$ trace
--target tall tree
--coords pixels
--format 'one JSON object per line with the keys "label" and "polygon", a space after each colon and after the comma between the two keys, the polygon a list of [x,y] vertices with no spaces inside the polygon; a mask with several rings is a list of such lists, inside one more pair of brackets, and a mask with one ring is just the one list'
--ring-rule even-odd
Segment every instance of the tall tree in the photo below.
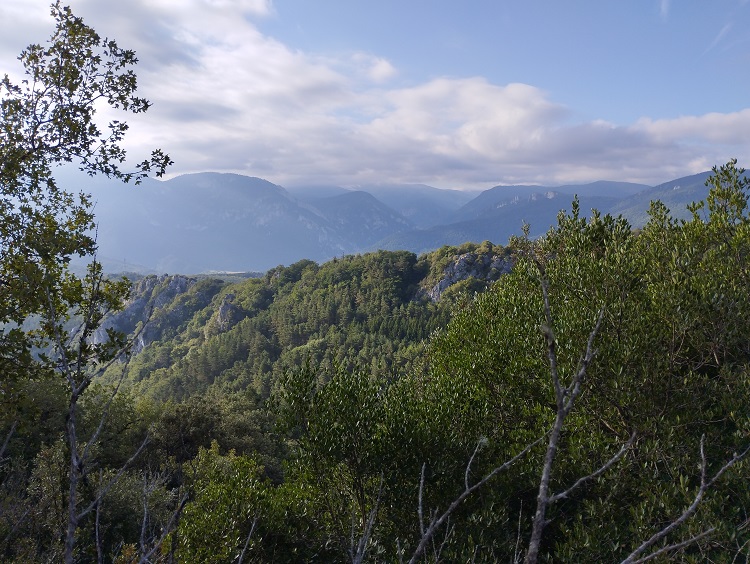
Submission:
{"label": "tall tree", "polygon": [[[65,433],[69,455],[68,521],[64,551],[65,562],[73,562],[78,524],[95,506],[78,507],[79,480],[86,478],[90,453],[105,420],[85,442],[79,435],[78,419],[79,401],[100,368],[121,353],[126,344],[121,335],[108,331],[104,342],[94,343],[93,335],[105,313],[120,306],[127,293],[127,284],[106,281],[97,262],[92,260],[87,278],[79,279],[67,269],[72,256],[95,257],[96,245],[90,197],[63,189],[55,180],[55,168],[70,162],[89,175],[101,174],[127,182],[139,182],[151,172],[160,177],[172,160],[159,150],[129,171],[124,169],[127,154],[120,144],[129,128],[125,121],[113,120],[103,127],[96,118],[96,107],[103,103],[115,109],[136,113],[147,111],[151,103],[135,95],[138,81],[132,67],[138,62],[133,51],[120,48],[114,40],[103,38],[58,1],[50,7],[56,27],[47,45],[31,44],[19,56],[26,77],[17,85],[6,74],[0,83],[0,308],[0,369],[4,377],[0,385],[0,396],[12,403],[3,408],[3,424],[12,431],[15,427],[16,382],[40,374],[61,375],[69,397]],[[33,331],[22,331],[22,323],[30,316],[39,316],[39,328]],[[66,326],[72,313],[78,316],[79,328],[71,334]],[[32,346],[51,347],[53,354],[32,356]]]}

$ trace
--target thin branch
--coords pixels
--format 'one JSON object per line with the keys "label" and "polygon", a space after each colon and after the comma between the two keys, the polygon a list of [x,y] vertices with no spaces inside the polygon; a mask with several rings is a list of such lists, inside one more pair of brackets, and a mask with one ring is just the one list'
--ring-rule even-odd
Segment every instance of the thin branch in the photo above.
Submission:
{"label": "thin branch", "polygon": [[[750,545],[750,540],[748,540],[739,547],[732,561],[732,564],[734,564],[737,560],[746,546]],[[747,557],[746,558],[746,562],[750,561],[750,556],[749,556]]]}
{"label": "thin branch", "polygon": [[440,547],[435,547],[433,541],[433,551],[434,563],[437,564],[440,562],[440,557],[442,552],[446,545],[448,540],[455,529],[455,525],[450,525],[450,517],[446,522],[447,523],[445,535],[444,534],[443,539],[439,546]]}
{"label": "thin branch", "polygon": [[[97,564],[102,564],[103,560],[102,547],[100,529],[101,505],[101,501],[96,503],[95,520],[95,536],[97,559]],[[99,481],[101,484],[102,472],[100,469],[99,476]]]}
{"label": "thin branch", "polygon": [[685,541],[667,546],[643,558],[639,558],[645,551],[664,538],[690,518],[696,512],[706,493],[726,471],[746,457],[750,450],[750,444],[739,454],[734,454],[732,458],[719,469],[710,480],[706,480],[707,462],[704,449],[705,435],[701,437],[700,447],[701,461],[701,485],[692,502],[681,515],[644,542],[625,559],[621,564],[633,564],[647,561],[669,551],[676,550],[697,541],[711,533],[713,529],[708,530]]}
{"label": "thin branch", "polygon": [[141,524],[140,537],[139,541],[140,543],[140,549],[142,554],[146,552],[146,535],[149,513],[148,509],[149,503],[149,497],[152,492],[152,490],[148,482],[148,475],[145,471],[143,474],[143,516]]}
{"label": "thin branch", "polygon": [[139,447],[136,451],[118,470],[114,477],[110,479],[106,486],[99,490],[95,499],[83,510],[77,515],[77,519],[80,520],[93,510],[96,505],[100,502],[109,491],[119,480],[122,475],[127,469],[131,465],[144,449],[148,443],[149,439],[148,434],[144,439]]}
{"label": "thin branch", "polygon": [[[409,562],[414,564],[419,559],[424,552],[428,544],[436,532],[462,502],[470,495],[485,484],[501,471],[504,471],[525,455],[538,444],[541,443],[548,434],[545,434],[533,442],[526,446],[523,450],[501,465],[495,468],[478,482],[471,486],[466,488],[449,506],[438,518],[437,510],[433,516],[426,531],[424,527],[422,506],[423,504],[423,492],[425,465],[423,463],[422,472],[422,476],[420,481],[419,500],[419,504],[418,508],[420,520],[420,530],[422,534],[420,541]],[[473,455],[467,466],[467,473],[473,459]]]}
{"label": "thin branch", "polygon": [[423,463],[421,470],[418,501],[418,515],[420,527],[420,532],[423,539],[426,533],[424,528],[423,507],[423,494],[425,475],[426,463]]}
{"label": "thin branch", "polygon": [[513,563],[516,564],[520,563],[521,559],[521,552],[520,547],[522,536],[521,530],[522,526],[523,503],[522,499],[520,504],[518,522],[517,531],[516,546],[515,544]]}
{"label": "thin branch", "polygon": [[258,519],[258,516],[256,515],[253,520],[242,551],[239,557],[237,564],[242,564],[250,541],[256,527]]}
{"label": "thin branch", "polygon": [[[27,507],[23,513],[16,521],[2,542],[3,545],[7,544],[26,519],[31,511],[31,507]],[[15,509],[15,505],[14,507],[11,509]]]}
{"label": "thin branch", "polygon": [[588,367],[596,352],[593,345],[600,330],[604,315],[604,307],[600,308],[595,326],[589,334],[585,352],[577,371],[568,387],[563,387],[559,378],[557,358],[557,345],[553,330],[553,320],[549,298],[548,285],[543,266],[537,261],[544,304],[544,313],[547,324],[541,328],[547,342],[550,373],[554,388],[557,406],[555,420],[551,432],[540,478],[536,510],[534,515],[528,549],[525,560],[526,564],[533,564],[537,563],[544,528],[547,524],[546,513],[552,501],[548,492],[554,463],[565,420],[572,410],[582,390],[581,386],[586,376]]}
{"label": "thin branch", "polygon": [[377,498],[373,507],[369,513],[368,519],[364,530],[357,544],[356,552],[354,552],[354,522],[355,518],[353,515],[352,524],[352,532],[350,553],[350,557],[353,564],[361,564],[364,559],[369,541],[373,530],[382,495],[384,479],[384,476],[381,472],[378,494]]}
{"label": "thin branch", "polygon": [[18,424],[18,420],[17,419],[13,421],[10,429],[7,434],[2,445],[0,448],[0,462],[1,464],[4,460],[3,456],[14,433],[16,429]]}
{"label": "thin branch", "polygon": [[478,441],[476,446],[467,464],[465,472],[465,489],[469,489],[469,483],[470,469],[473,462],[477,454],[481,448],[486,443],[486,439],[483,438]]}
{"label": "thin branch", "polygon": [[628,441],[622,446],[618,452],[596,471],[586,476],[579,479],[569,488],[562,492],[549,497],[549,504],[554,503],[569,496],[572,492],[585,483],[600,476],[608,470],[623,457],[632,445],[636,437],[635,431],[631,435]]}
{"label": "thin branch", "polygon": [[[122,368],[121,374],[106,403],[97,428],[87,442],[83,452],[80,458],[85,463],[88,457],[89,450],[90,446],[96,442],[101,433],[108,418],[109,411],[114,400],[120,389],[125,377],[131,358],[132,357],[128,356]],[[120,348],[111,360],[97,370],[97,374],[101,375],[122,355],[128,351],[132,343],[139,336],[146,324],[145,323],[126,345]]]}
{"label": "thin branch", "polygon": [[604,317],[605,311],[603,307],[599,310],[596,323],[589,335],[587,342],[586,351],[579,365],[579,369],[570,386],[567,390],[569,396],[565,406],[566,415],[572,410],[575,400],[581,392],[581,385],[587,373],[587,369],[597,352],[593,347],[595,338],[598,336]]}
{"label": "thin branch", "polygon": [[162,545],[167,536],[176,528],[176,524],[183,509],[188,500],[188,495],[184,494],[180,500],[177,507],[170,517],[170,518],[167,524],[164,528],[161,535],[149,551],[141,556],[139,560],[139,564],[148,564],[153,555]]}
{"label": "thin branch", "polygon": [[558,412],[563,409],[563,402],[566,390],[562,386],[560,382],[557,363],[556,346],[556,340],[553,331],[553,323],[549,298],[548,284],[541,264],[537,263],[537,266],[542,274],[540,283],[543,297],[546,325],[541,328],[548,344],[548,357],[550,368],[550,373],[553,383]]}
{"label": "thin branch", "polygon": [[687,547],[710,535],[715,531],[715,526],[708,529],[684,541],[666,546],[643,558],[636,560],[627,560],[622,562],[628,562],[628,564],[641,564],[652,560],[667,553]]}

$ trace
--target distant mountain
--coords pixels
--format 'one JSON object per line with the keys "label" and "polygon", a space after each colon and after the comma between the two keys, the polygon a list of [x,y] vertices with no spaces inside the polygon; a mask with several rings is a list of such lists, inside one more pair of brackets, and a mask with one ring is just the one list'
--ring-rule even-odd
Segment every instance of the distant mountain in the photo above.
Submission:
{"label": "distant mountain", "polygon": [[[443,245],[457,246],[467,241],[478,242],[488,240],[496,244],[506,244],[511,235],[520,235],[524,224],[530,225],[530,235],[534,237],[542,235],[555,224],[558,212],[563,208],[570,212],[573,196],[551,191],[545,192],[531,192],[524,197],[516,196],[492,206],[475,205],[463,207],[455,216],[462,220],[422,230],[413,230],[392,235],[377,243],[373,248],[380,248],[390,250],[408,250],[418,253],[426,252]],[[584,216],[589,215],[591,207],[600,209],[613,203],[616,199],[589,197],[581,200],[581,211]]]}
{"label": "distant mountain", "polygon": [[644,225],[648,220],[648,211],[651,201],[659,200],[671,210],[673,216],[685,218],[689,217],[686,207],[691,202],[703,200],[708,194],[709,188],[704,184],[712,172],[705,172],[680,178],[653,187],[649,187],[634,195],[617,202],[606,210],[615,215],[622,215],[635,225]]}
{"label": "distant mountain", "polygon": [[557,186],[552,189],[555,191],[581,197],[602,197],[619,199],[634,195],[650,188],[650,186],[636,183],[607,181],[597,181],[592,183],[582,184]]}
{"label": "distant mountain", "polygon": [[478,192],[440,189],[421,184],[384,185],[367,185],[359,188],[371,194],[401,214],[418,228],[429,227],[446,222],[453,213],[476,196]]}
{"label": "distant mountain", "polygon": [[[623,198],[640,192],[650,187],[646,185],[628,183],[601,181],[582,185],[567,185],[556,187],[533,185],[523,185],[497,186],[483,192],[458,210],[452,217],[452,222],[468,221],[484,217],[492,217],[498,215],[498,210],[530,201],[550,200],[560,198],[564,203],[560,207],[568,207],[574,196],[578,196],[581,203],[581,208],[585,210],[605,204],[610,205]],[[500,215],[506,215],[504,210]],[[533,223],[527,219],[527,223]]]}
{"label": "distant mountain", "polygon": [[587,216],[593,208],[601,210],[608,209],[625,197],[649,188],[645,185],[604,181],[581,185],[570,185],[555,187],[527,185],[497,186],[481,193],[446,218],[446,224],[390,235],[373,247],[392,250],[403,249],[419,253],[431,250],[441,245],[459,245],[466,241],[480,242],[487,239],[497,244],[505,244],[510,236],[520,234],[524,222],[530,226],[532,236],[542,235],[555,224],[558,212],[562,209],[570,210],[574,196],[578,196],[582,215]]}
{"label": "distant mountain", "polygon": [[511,235],[520,234],[523,223],[530,224],[532,237],[544,234],[555,222],[560,209],[570,210],[573,195],[578,195],[582,213],[587,215],[591,208],[626,216],[635,227],[644,224],[651,199],[660,199],[678,215],[684,215],[686,203],[705,198],[708,172],[677,179],[654,187],[638,184],[604,181],[581,185],[549,186],[497,186],[479,193],[443,190],[423,185],[371,185],[355,190],[333,186],[306,186],[289,190],[262,179],[232,174],[204,173],[183,175],[167,181],[146,180],[141,186],[123,185],[98,179],[78,178],[65,185],[93,194],[98,225],[99,256],[108,271],[124,271],[191,274],[213,271],[264,271],[280,264],[290,264],[304,258],[320,262],[338,256],[376,250],[405,250],[421,253],[443,246],[487,240],[504,245]]}
{"label": "distant mountain", "polygon": [[[377,184],[356,187],[356,191],[365,192],[370,194],[397,212],[418,228],[430,227],[444,222],[457,210],[476,196],[478,192],[440,189],[422,184]],[[303,201],[315,204],[322,198],[340,195],[353,190],[334,186],[318,185],[314,186],[300,186],[288,189],[294,196]]]}
{"label": "distant mountain", "polygon": [[96,186],[99,254],[110,261],[120,259],[129,264],[145,265],[159,272],[193,273],[207,271],[265,270],[279,264],[289,264],[303,257],[318,261],[359,250],[388,234],[409,227],[408,222],[368,194],[345,194],[326,201],[324,206],[317,207],[299,201],[281,187],[261,179],[229,174],[202,173],[181,176],[164,182],[148,180],[138,187],[116,185]]}
{"label": "distant mountain", "polygon": [[319,199],[324,198],[341,195],[352,191],[354,190],[338,186],[324,185],[306,185],[302,186],[287,187],[287,191],[300,201],[307,202],[313,202]]}
{"label": "distant mountain", "polygon": [[312,203],[317,211],[328,220],[330,226],[342,237],[346,237],[349,247],[354,250],[361,250],[390,234],[411,228],[412,224],[402,216],[369,193],[360,191],[351,191],[335,196],[318,199]]}

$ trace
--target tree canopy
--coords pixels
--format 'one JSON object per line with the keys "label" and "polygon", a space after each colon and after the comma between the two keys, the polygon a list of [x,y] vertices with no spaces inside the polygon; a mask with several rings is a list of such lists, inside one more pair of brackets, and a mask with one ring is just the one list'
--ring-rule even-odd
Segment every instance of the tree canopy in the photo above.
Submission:
{"label": "tree canopy", "polygon": [[[51,10],[56,27],[48,45],[31,45],[20,55],[27,77],[17,85],[6,76],[0,84],[0,445],[0,558],[4,561],[157,562],[572,561],[646,561],[664,557],[689,562],[731,562],[750,555],[748,464],[750,445],[750,182],[735,160],[713,170],[708,198],[690,206],[690,219],[675,219],[662,203],[652,203],[648,224],[636,231],[622,218],[594,212],[585,220],[576,202],[541,239],[516,238],[503,248],[484,242],[419,257],[407,252],[380,252],[318,264],[305,260],[238,284],[180,279],[185,291],[169,293],[174,279],[145,278],[127,322],[143,348],[128,365],[130,344],[110,316],[129,298],[129,282],[106,277],[94,259],[84,279],[67,269],[72,255],[96,258],[91,202],[56,185],[55,167],[70,162],[85,172],[137,182],[148,173],[162,174],[170,159],[159,150],[128,172],[122,142],[128,126],[119,120],[102,126],[95,117],[99,103],[130,112],[147,111],[149,102],[136,96],[135,55],[98,34],[59,2]],[[507,259],[508,272],[492,272],[483,280],[461,280],[433,302],[423,288],[439,284],[446,267],[462,252]]]}

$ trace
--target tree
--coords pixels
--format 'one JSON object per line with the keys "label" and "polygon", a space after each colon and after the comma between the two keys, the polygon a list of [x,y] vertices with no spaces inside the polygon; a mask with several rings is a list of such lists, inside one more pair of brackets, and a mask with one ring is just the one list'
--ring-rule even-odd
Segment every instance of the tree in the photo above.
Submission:
{"label": "tree", "polygon": [[461,428],[490,437],[497,465],[523,449],[542,431],[551,429],[547,452],[535,451],[520,461],[510,487],[495,483],[494,490],[538,511],[530,529],[522,519],[518,534],[529,542],[528,561],[546,553],[562,559],[613,561],[633,556],[632,560],[679,550],[685,559],[723,555],[744,543],[743,506],[749,501],[742,485],[749,434],[745,406],[750,398],[748,333],[750,329],[750,303],[747,292],[750,249],[749,182],[734,160],[713,170],[707,202],[692,205],[693,217],[687,221],[673,220],[664,206],[654,202],[649,223],[638,233],[623,219],[594,213],[589,221],[580,217],[575,203],[571,214],[560,214],[558,226],[537,242],[519,241],[522,251],[512,273],[458,314],[432,344],[432,381],[453,384],[460,399],[474,406],[453,419]]}
{"label": "tree", "polygon": [[[133,51],[121,49],[114,40],[104,39],[58,1],[50,9],[56,27],[47,45],[30,44],[19,57],[27,77],[17,85],[6,75],[0,83],[0,312],[0,369],[4,373],[0,394],[7,403],[2,411],[6,428],[15,429],[20,389],[16,383],[27,378],[61,378],[68,394],[65,431],[69,459],[67,504],[68,514],[64,553],[65,562],[73,562],[77,530],[82,518],[94,511],[108,487],[96,493],[91,503],[79,508],[79,481],[87,479],[91,453],[106,420],[107,408],[92,435],[83,441],[78,424],[80,400],[98,372],[128,349],[125,338],[110,330],[104,342],[94,342],[94,334],[106,313],[121,306],[128,293],[128,281],[108,281],[94,259],[84,280],[72,275],[67,267],[72,256],[95,257],[96,245],[91,200],[84,194],[75,195],[57,185],[54,175],[56,166],[73,162],[82,172],[138,183],[151,172],[160,177],[172,160],[158,149],[131,171],[123,170],[127,154],[120,144],[129,128],[125,121],[113,120],[103,128],[94,117],[99,103],[134,113],[146,112],[151,103],[135,95],[138,81],[132,67],[138,62]],[[31,316],[38,318],[38,327],[32,331],[23,331],[22,324]],[[31,354],[34,346],[50,351],[45,355]],[[78,328],[69,331],[71,322]]]}
{"label": "tree", "polygon": [[[152,171],[160,177],[172,160],[158,149],[131,171],[122,170],[127,154],[120,144],[129,126],[123,121],[111,121],[103,132],[95,119],[97,104],[105,103],[114,108],[137,113],[146,111],[151,103],[135,95],[137,80],[131,67],[137,63],[134,51],[120,49],[115,41],[102,38],[58,1],[50,11],[57,25],[47,45],[30,45],[19,56],[27,78],[15,85],[6,74],[0,83],[0,316],[0,323],[21,325],[28,316],[42,313],[47,305],[47,292],[61,297],[61,285],[71,256],[93,256],[96,246],[92,232],[93,216],[89,199],[83,194],[75,195],[59,186],[54,177],[54,168],[64,163],[74,163],[89,175],[99,174],[137,183]],[[16,329],[3,329],[0,345],[0,361],[6,373],[26,370],[30,361],[26,336]]]}
{"label": "tree", "polygon": [[750,545],[746,524],[750,495],[746,486],[750,433],[747,406],[750,401],[750,294],[750,251],[749,182],[734,160],[714,170],[706,203],[695,203],[690,221],[673,220],[664,206],[654,202],[649,223],[637,232],[622,218],[595,213],[583,219],[575,202],[571,214],[560,213],[557,226],[537,241],[514,240],[515,267],[486,292],[458,308],[448,326],[431,338],[428,370],[374,383],[362,372],[336,374],[323,385],[316,371],[288,378],[282,396],[298,430],[294,464],[308,474],[306,498],[329,500],[319,504],[320,531],[326,525],[340,547],[337,558],[345,561],[346,530],[353,522],[350,561],[359,561],[367,554],[383,560],[507,561],[539,560],[642,562],[667,556],[685,561],[730,560]]}

